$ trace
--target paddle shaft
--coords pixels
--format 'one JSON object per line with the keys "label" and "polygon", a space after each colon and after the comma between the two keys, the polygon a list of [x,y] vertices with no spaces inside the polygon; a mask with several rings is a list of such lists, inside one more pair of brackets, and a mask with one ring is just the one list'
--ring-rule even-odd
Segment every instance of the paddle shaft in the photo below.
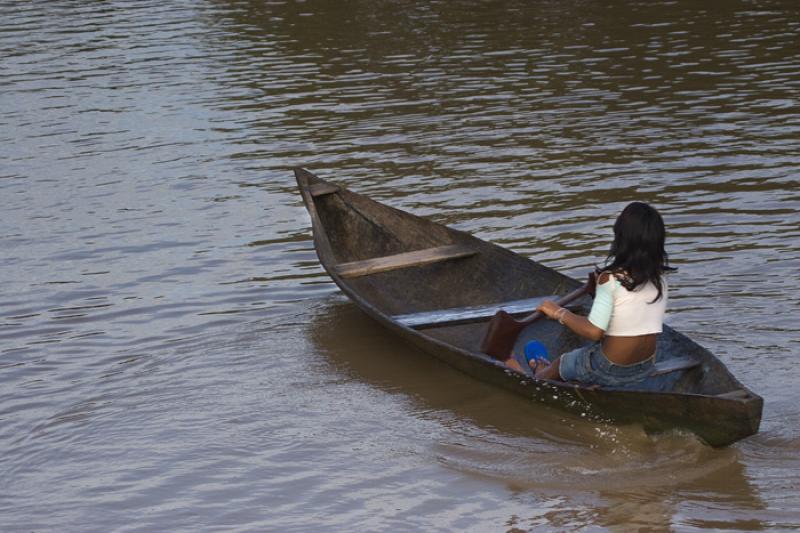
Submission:
{"label": "paddle shaft", "polygon": [[[560,307],[567,305],[587,293],[591,288],[590,284],[588,283],[556,300],[555,303]],[[537,310],[529,315],[517,321],[522,329],[545,315]]]}
{"label": "paddle shaft", "polygon": [[[481,350],[496,359],[505,360],[510,356],[519,333],[526,327],[542,317],[543,313],[536,311],[520,320],[515,319],[505,311],[499,310],[490,322],[488,329],[481,346]],[[586,284],[562,297],[557,300],[556,304],[562,307],[591,291],[593,285],[590,279]]]}

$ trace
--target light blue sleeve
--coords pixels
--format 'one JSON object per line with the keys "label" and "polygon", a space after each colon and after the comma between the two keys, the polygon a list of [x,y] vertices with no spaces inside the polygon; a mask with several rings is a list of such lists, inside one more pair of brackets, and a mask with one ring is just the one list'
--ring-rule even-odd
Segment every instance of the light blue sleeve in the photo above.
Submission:
{"label": "light blue sleeve", "polygon": [[613,309],[613,289],[616,281],[612,276],[607,282],[596,286],[595,297],[588,319],[592,324],[604,331],[608,329]]}

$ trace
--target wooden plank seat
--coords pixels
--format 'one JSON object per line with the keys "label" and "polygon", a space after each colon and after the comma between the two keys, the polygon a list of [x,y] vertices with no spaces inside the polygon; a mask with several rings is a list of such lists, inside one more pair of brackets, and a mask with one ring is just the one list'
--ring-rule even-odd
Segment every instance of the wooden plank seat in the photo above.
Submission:
{"label": "wooden plank seat", "polygon": [[317,183],[310,185],[307,189],[310,195],[315,198],[325,195],[335,193],[341,189],[337,186],[327,182],[325,183]]}
{"label": "wooden plank seat", "polygon": [[338,264],[334,268],[336,273],[343,278],[351,278],[398,269],[426,265],[447,260],[468,257],[474,255],[478,252],[467,245],[452,244],[392,255]]}
{"label": "wooden plank seat", "polygon": [[486,305],[444,309],[392,316],[394,320],[407,327],[422,328],[431,326],[450,325],[460,323],[467,323],[492,317],[498,310],[502,309],[511,314],[529,313],[534,311],[545,299],[556,300],[557,296],[549,295],[532,298],[490,304]]}
{"label": "wooden plank seat", "polygon": [[667,359],[664,361],[657,361],[654,366],[651,372],[651,376],[656,376],[665,374],[680,370],[687,370],[695,367],[701,364],[699,360],[689,357],[676,357]]}

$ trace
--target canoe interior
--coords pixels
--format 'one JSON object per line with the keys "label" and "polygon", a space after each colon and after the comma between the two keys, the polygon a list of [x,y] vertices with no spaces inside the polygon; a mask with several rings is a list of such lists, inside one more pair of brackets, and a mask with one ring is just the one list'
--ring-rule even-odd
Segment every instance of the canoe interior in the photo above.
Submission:
{"label": "canoe interior", "polygon": [[405,213],[342,190],[315,199],[317,212],[332,251],[331,266],[454,244],[464,244],[477,250],[475,255],[412,268],[399,269],[346,280],[347,284],[364,299],[387,314],[394,315],[451,308],[467,307],[555,294],[563,294],[578,285],[574,280],[503,249],[484,242],[469,235]]}
{"label": "canoe interior", "polygon": [[[582,284],[541,264],[467,234],[390,207],[325,181],[302,169],[296,169],[296,175],[313,223],[315,244],[321,263],[338,285],[363,309],[411,342],[469,373],[526,394],[525,381],[478,350],[488,324],[487,317],[465,323],[433,325],[416,330],[402,325],[392,318],[398,315],[499,304],[524,299],[568,293]],[[681,333],[666,326],[658,341],[657,361],[692,358],[700,365],[652,377],[634,390],[603,389],[601,393],[575,384],[549,383],[554,388],[595,404],[610,412],[629,413],[631,401],[640,403],[640,421],[655,428],[683,424],[713,445],[723,445],[758,431],[763,400],[745,388],[714,355]],[[345,278],[336,273],[339,265],[440,248],[474,249],[476,254]],[[587,342],[551,320],[539,320],[521,332],[514,353],[519,357],[526,342],[535,339],[545,344],[551,358]],[[579,313],[588,313],[592,300],[587,296],[576,301],[572,307]],[[648,406],[647,401],[656,399],[658,406]],[[549,402],[549,396],[537,400]]]}

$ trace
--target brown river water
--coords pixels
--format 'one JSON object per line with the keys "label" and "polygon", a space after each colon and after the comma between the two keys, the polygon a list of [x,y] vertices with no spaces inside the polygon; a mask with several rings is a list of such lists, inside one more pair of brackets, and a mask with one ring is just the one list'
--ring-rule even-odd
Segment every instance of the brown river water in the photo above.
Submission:
{"label": "brown river water", "polygon": [[[800,529],[800,372],[800,4],[796,0],[656,1],[377,1],[108,0],[0,1],[0,531],[784,531]],[[604,425],[536,405],[470,378],[397,340],[367,318],[339,292],[317,263],[309,223],[290,170],[300,165],[361,193],[496,242],[578,278],[604,258],[616,212],[634,198],[656,204],[668,224],[668,252],[679,270],[672,278],[668,322],[717,354],[741,381],[766,399],[760,433],[725,449],[712,449],[685,434],[646,435],[640,428]]]}

